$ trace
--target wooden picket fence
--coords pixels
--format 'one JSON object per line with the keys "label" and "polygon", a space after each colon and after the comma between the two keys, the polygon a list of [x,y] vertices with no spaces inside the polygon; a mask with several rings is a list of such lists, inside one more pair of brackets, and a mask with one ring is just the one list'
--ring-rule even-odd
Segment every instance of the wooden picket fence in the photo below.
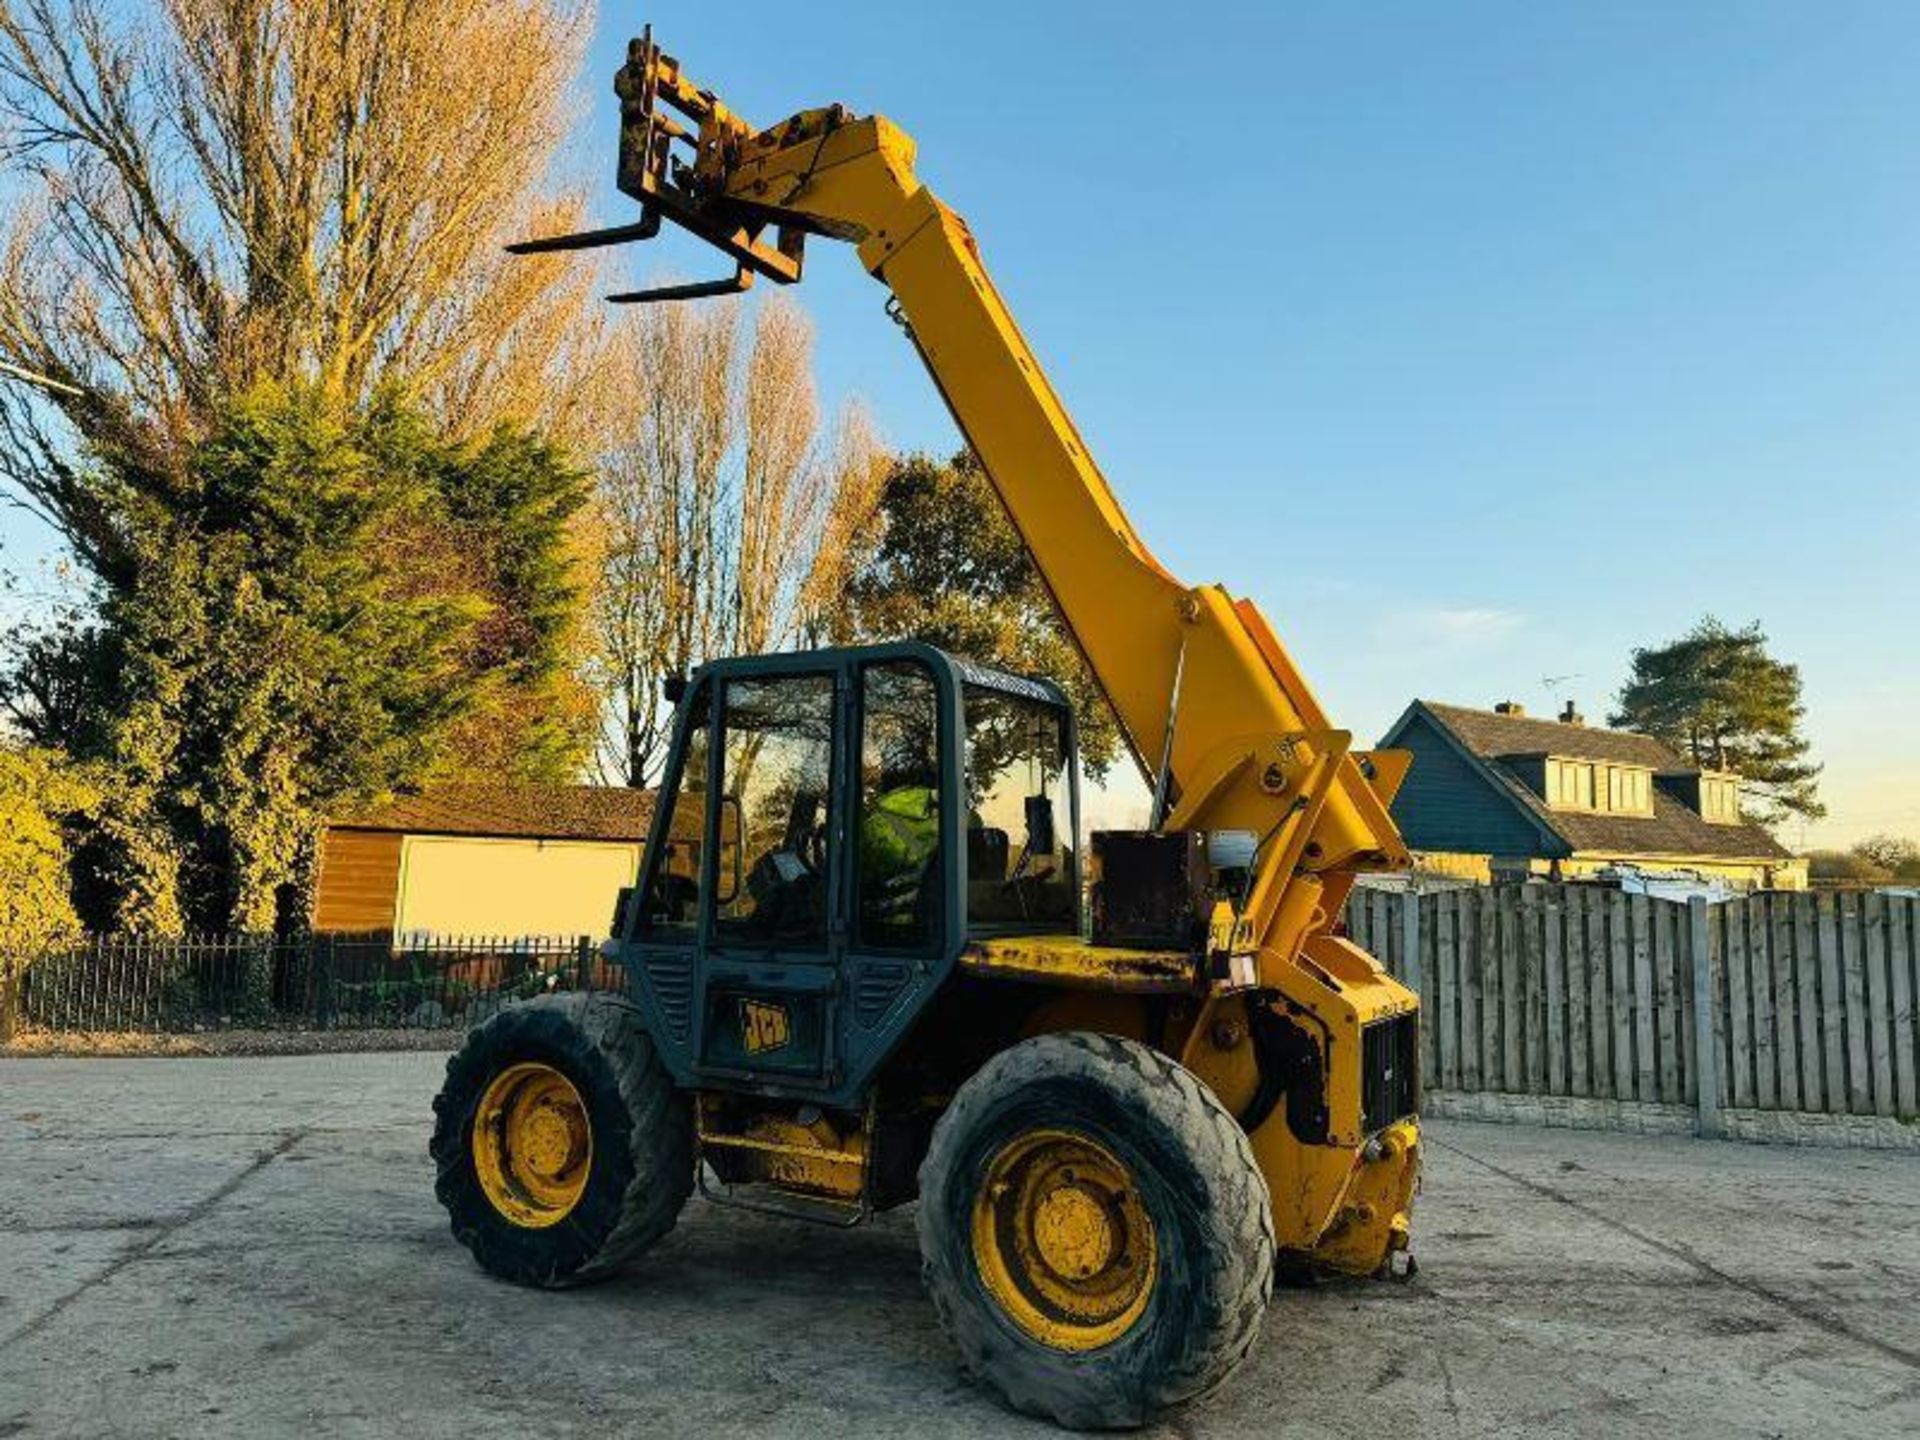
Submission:
{"label": "wooden picket fence", "polygon": [[1679,903],[1592,886],[1534,884],[1415,893],[1357,889],[1346,911],[1350,934],[1423,997],[1421,1056],[1428,1089],[1655,1103],[1695,1108],[1703,1131],[1715,1133],[1724,1108],[1920,1119],[1920,899],[1882,893],[1760,894],[1719,904]]}

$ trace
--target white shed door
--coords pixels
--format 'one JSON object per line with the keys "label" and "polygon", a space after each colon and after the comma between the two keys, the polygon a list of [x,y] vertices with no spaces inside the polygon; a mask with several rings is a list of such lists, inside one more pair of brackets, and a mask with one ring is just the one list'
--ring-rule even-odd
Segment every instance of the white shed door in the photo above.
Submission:
{"label": "white shed door", "polygon": [[642,847],[637,843],[549,841],[407,836],[403,848],[395,930],[402,936],[599,936],[608,934],[617,890],[633,883]]}

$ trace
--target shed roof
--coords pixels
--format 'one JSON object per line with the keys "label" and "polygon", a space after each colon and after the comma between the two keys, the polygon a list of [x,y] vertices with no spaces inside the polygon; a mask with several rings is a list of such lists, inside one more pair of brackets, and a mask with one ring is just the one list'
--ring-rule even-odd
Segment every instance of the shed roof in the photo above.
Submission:
{"label": "shed roof", "polygon": [[1755,860],[1786,860],[1792,854],[1759,825],[1711,823],[1656,782],[1651,788],[1652,816],[1580,813],[1553,809],[1505,763],[1522,756],[1549,755],[1638,766],[1660,773],[1697,770],[1666,745],[1646,735],[1420,700],[1395,728],[1398,732],[1413,714],[1422,711],[1447,730],[1510,798],[1571,848],[1571,852]]}
{"label": "shed roof", "polygon": [[403,833],[484,837],[635,842],[645,840],[653,808],[653,792],[628,788],[541,784],[449,784],[394,797],[388,804],[336,816],[330,823],[335,828]]}

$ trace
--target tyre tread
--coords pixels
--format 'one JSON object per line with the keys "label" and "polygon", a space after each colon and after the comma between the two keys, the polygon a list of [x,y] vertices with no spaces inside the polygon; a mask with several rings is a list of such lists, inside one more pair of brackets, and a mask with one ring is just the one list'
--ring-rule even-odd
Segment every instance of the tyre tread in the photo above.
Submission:
{"label": "tyre tread", "polygon": [[[507,1278],[554,1289],[604,1279],[671,1232],[694,1184],[691,1103],[674,1087],[637,1010],[623,998],[591,991],[541,996],[503,1010],[475,1030],[447,1062],[445,1083],[433,1103],[436,1122],[429,1150],[436,1167],[436,1193],[449,1212],[451,1233],[484,1264]],[[627,1122],[626,1140],[632,1164],[616,1208],[616,1219],[589,1255],[564,1271],[551,1267],[539,1274],[518,1265],[509,1272],[490,1262],[478,1222],[461,1201],[470,1140],[464,1122],[472,1089],[482,1078],[472,1073],[516,1033],[537,1028],[554,1030],[575,1063],[588,1068],[602,1063],[610,1068]]]}
{"label": "tyre tread", "polygon": [[[1038,1037],[1003,1051],[962,1087],[938,1124],[921,1175],[922,1275],[942,1327],[960,1350],[962,1370],[993,1385],[1012,1408],[1081,1429],[1139,1425],[1153,1411],[1202,1396],[1222,1382],[1252,1349],[1272,1292],[1275,1244],[1269,1189],[1246,1136],[1232,1115],[1197,1077],[1163,1053],[1132,1040],[1089,1032],[1069,1032]],[[965,1279],[943,1264],[938,1196],[967,1137],[1002,1098],[1025,1085],[1059,1077],[1065,1070],[1097,1079],[1121,1105],[1182,1140],[1190,1163],[1217,1193],[1219,1201],[1195,1215],[1201,1259],[1196,1277],[1214,1324],[1194,1327],[1163,1368],[1151,1377],[1115,1377],[1116,1383],[1096,1382],[1097,1363],[1083,1364],[1089,1383],[1070,1387],[1048,1382],[1022,1365],[1002,1326],[969,1300]]]}

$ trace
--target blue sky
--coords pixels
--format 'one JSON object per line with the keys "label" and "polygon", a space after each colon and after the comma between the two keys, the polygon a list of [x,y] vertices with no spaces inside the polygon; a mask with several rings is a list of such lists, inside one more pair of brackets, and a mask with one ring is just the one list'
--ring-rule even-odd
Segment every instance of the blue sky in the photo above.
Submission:
{"label": "blue sky", "polygon": [[[918,138],[921,176],[971,221],[995,277],[1140,528],[1175,573],[1252,595],[1263,607],[1339,722],[1373,739],[1414,695],[1483,705],[1508,696],[1545,711],[1569,694],[1598,719],[1622,680],[1630,647],[1674,637],[1708,610],[1733,623],[1763,620],[1780,655],[1800,663],[1832,820],[1784,839],[1833,844],[1881,829],[1920,833],[1920,293],[1920,3],[1509,3],[1165,5],[761,5],[657,0],[643,14],[693,75],[759,123],[830,100],[889,114]],[[957,435],[852,254],[817,243],[801,295],[818,323],[820,369],[829,394],[863,396],[894,445],[950,451]],[[600,19],[576,160],[604,184],[606,217],[627,216],[610,183],[615,109],[608,82],[642,10],[613,4]],[[42,543],[17,518],[0,518],[0,562],[18,567]],[[698,276],[720,265],[686,244],[660,246],[659,262]]]}
{"label": "blue sky", "polygon": [[[1920,835],[1920,332],[1920,4],[1693,3],[1146,6],[976,3],[966,7],[650,5],[657,36],[696,77],[757,123],[832,100],[889,114],[919,140],[920,175],[971,221],[992,271],[1137,523],[1175,573],[1253,595],[1341,722],[1373,739],[1414,695],[1485,705],[1509,696],[1544,711],[1569,694],[1598,719],[1622,680],[1631,647],[1675,637],[1704,613],[1766,624],[1778,653],[1799,663],[1833,817],[1804,838],[1833,843],[1885,828]],[[803,296],[817,319],[827,388],[864,395],[895,445],[950,450],[956,433],[852,256],[816,246]],[[603,15],[593,81],[610,74],[638,22],[616,8]],[[611,146],[612,103],[595,95],[589,145]],[[671,262],[697,274],[714,264],[688,249]]]}

